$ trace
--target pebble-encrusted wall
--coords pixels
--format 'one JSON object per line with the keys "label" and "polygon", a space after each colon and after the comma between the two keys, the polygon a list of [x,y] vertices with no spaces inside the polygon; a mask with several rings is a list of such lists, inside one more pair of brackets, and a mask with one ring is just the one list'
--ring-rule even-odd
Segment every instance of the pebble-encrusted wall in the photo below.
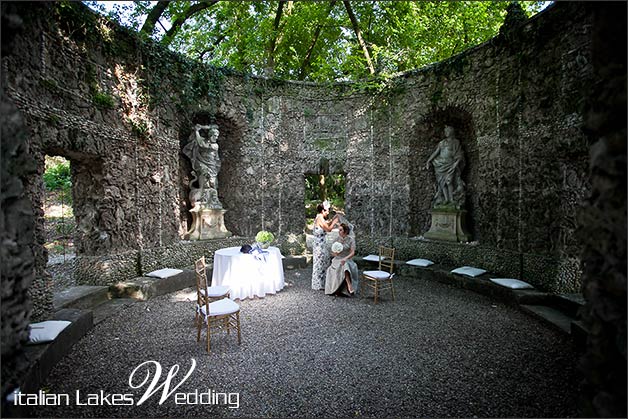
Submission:
{"label": "pebble-encrusted wall", "polygon": [[[1,183],[0,206],[0,225],[1,333],[0,339],[2,364],[1,371],[2,379],[0,396],[2,409],[0,415],[6,414],[5,395],[18,386],[28,364],[22,352],[22,348],[29,336],[28,326],[30,322],[33,301],[46,311],[51,303],[51,294],[46,292],[45,283],[33,287],[35,264],[43,262],[45,267],[45,255],[36,256],[34,252],[43,252],[43,247],[34,245],[35,220],[28,197],[25,193],[24,181],[35,172],[36,166],[26,147],[27,130],[22,115],[3,90],[0,94],[0,177]],[[2,4],[1,24],[3,29],[2,48],[2,56],[12,52],[12,34],[16,34],[21,28],[19,20],[13,9]]]}
{"label": "pebble-encrusted wall", "polygon": [[[480,263],[514,253],[516,260],[528,259],[526,278],[538,287],[554,291],[576,291],[579,286],[579,247],[573,236],[576,209],[589,188],[586,176],[588,150],[582,128],[581,98],[591,81],[589,19],[578,3],[558,3],[521,26],[505,27],[500,36],[462,55],[391,80],[385,88],[353,84],[322,85],[261,79],[192,63],[97,17],[78,2],[60,7],[45,3],[19,7],[28,30],[16,38],[18,53],[2,58],[8,96],[24,114],[29,131],[29,147],[40,168],[27,187],[35,211],[41,215],[42,189],[40,179],[45,154],[62,155],[71,159],[77,246],[81,254],[75,264],[78,282],[106,283],[130,278],[159,263],[148,256],[176,251],[187,226],[189,165],[181,153],[195,122],[216,122],[221,129],[219,195],[226,210],[225,225],[236,237],[252,237],[261,228],[272,230],[291,253],[304,250],[304,175],[321,172],[346,174],[346,212],[362,240],[373,242],[372,252],[379,236],[417,245],[406,253],[417,258],[430,244],[409,238],[421,236],[429,227],[434,178],[424,167],[447,122],[456,128],[468,161],[463,176],[467,186],[468,223],[478,251],[451,253],[479,255],[474,259],[457,259],[455,263]],[[547,259],[556,270],[547,271]]]}

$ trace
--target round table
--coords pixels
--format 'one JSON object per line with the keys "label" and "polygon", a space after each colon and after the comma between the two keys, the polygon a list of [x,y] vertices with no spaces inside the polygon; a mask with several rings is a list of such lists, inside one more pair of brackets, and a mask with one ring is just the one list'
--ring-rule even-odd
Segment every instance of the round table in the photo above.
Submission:
{"label": "round table", "polygon": [[212,277],[212,285],[222,285],[229,286],[231,291],[230,295],[231,299],[241,299],[257,297],[263,297],[267,294],[274,294],[285,286],[281,251],[277,248],[271,246],[261,255],[248,254],[240,252],[240,247],[230,247],[217,250],[214,255]]}

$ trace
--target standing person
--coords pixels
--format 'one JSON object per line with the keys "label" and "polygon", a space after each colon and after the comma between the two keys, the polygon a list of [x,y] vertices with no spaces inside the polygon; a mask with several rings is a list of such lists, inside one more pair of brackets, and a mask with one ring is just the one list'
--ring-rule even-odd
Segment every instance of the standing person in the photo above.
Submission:
{"label": "standing person", "polygon": [[325,238],[327,232],[330,232],[338,221],[338,216],[334,216],[333,220],[327,220],[329,213],[329,206],[322,203],[317,205],[317,214],[314,223],[313,236],[314,234],[313,252],[312,289],[321,290],[325,287],[326,270],[329,265],[329,255]]}
{"label": "standing person", "polygon": [[343,246],[341,251],[334,253],[332,248],[332,252],[333,258],[331,264],[327,269],[325,287],[325,294],[331,295],[338,293],[342,293],[349,296],[353,296],[357,290],[358,286],[358,269],[356,264],[352,259],[355,253],[355,240],[351,234],[351,227],[345,223],[340,224],[339,237],[336,243],[339,243]]}

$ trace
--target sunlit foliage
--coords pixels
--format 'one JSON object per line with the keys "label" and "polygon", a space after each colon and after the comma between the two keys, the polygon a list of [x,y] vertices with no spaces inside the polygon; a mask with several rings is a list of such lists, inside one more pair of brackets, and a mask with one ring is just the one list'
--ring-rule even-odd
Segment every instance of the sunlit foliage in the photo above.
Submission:
{"label": "sunlit foliage", "polygon": [[[445,59],[483,42],[498,34],[499,28],[503,23],[509,1],[283,1],[280,8],[280,1],[172,1],[168,3],[150,33],[145,34],[192,58],[219,66],[226,66],[249,73],[289,79],[320,81],[361,80],[371,76],[364,51],[358,43],[354,26],[349,19],[348,6],[353,10],[372,61],[376,76],[389,76]],[[108,15],[136,31],[142,31],[144,19],[156,6],[146,0],[115,5]],[[529,16],[539,11],[544,2],[522,0],[521,5]],[[84,2],[104,13],[105,9],[101,2]]]}

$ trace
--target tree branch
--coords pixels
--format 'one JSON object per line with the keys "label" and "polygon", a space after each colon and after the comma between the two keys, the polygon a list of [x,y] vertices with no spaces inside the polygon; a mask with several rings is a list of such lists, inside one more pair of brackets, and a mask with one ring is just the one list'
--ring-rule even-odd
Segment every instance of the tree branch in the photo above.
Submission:
{"label": "tree branch", "polygon": [[213,42],[211,46],[198,53],[198,57],[199,61],[203,61],[204,59],[204,55],[208,53],[213,51],[226,37],[226,35],[222,34]]}
{"label": "tree branch", "polygon": [[187,20],[194,15],[201,11],[209,8],[218,2],[220,0],[204,0],[189,7],[182,15],[177,17],[172,23],[171,28],[167,31],[162,40],[162,43],[167,46],[171,43],[173,39],[176,34],[180,29],[185,22]]}

